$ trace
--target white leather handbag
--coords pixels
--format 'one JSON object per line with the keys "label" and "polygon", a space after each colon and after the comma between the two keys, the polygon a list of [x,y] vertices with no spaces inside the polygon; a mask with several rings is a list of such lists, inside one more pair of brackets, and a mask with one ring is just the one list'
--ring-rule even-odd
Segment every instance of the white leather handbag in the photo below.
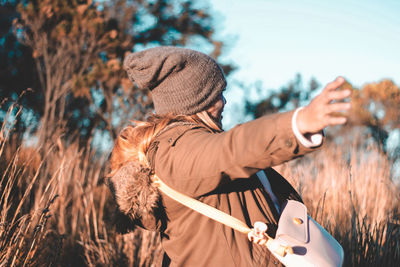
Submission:
{"label": "white leather handbag", "polygon": [[[285,266],[315,266],[319,267],[330,266],[342,266],[343,262],[344,254],[342,247],[326,230],[307,214],[307,208],[300,202],[292,200],[288,200],[281,213],[275,238],[269,248],[276,258],[282,262]],[[290,246],[293,253],[287,253],[283,256],[273,248],[275,246]]]}
{"label": "white leather handbag", "polygon": [[[327,231],[312,218],[308,215],[306,206],[302,203],[294,200],[288,200],[281,208],[277,207],[278,211],[281,213],[275,238],[267,247],[285,266],[333,266],[342,266],[344,257],[344,252],[341,246]],[[257,176],[263,185],[265,189],[277,206],[276,202],[277,198],[272,191],[268,178],[264,171],[258,171]],[[282,253],[280,249],[275,248],[290,247],[290,253]]]}

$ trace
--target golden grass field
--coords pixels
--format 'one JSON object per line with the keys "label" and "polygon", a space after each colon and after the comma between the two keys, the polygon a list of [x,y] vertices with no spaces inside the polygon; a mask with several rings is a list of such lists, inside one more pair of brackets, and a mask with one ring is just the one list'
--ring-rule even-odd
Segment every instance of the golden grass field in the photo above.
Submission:
{"label": "golden grass field", "polygon": [[[123,235],[117,233],[112,222],[114,207],[109,191],[104,183],[105,165],[108,154],[100,155],[88,147],[80,148],[77,141],[72,141],[60,134],[43,144],[29,145],[24,141],[20,141],[22,134],[10,131],[11,126],[4,123],[0,133],[0,168],[1,172],[0,191],[0,266],[157,266],[161,253],[158,235],[138,229],[131,233]],[[330,231],[342,245],[345,251],[345,266],[400,266],[400,220],[399,213],[400,195],[399,182],[394,182],[390,172],[391,164],[386,155],[374,146],[361,147],[356,139],[338,146],[329,141],[322,150],[298,160],[276,167],[301,193],[312,216]]]}

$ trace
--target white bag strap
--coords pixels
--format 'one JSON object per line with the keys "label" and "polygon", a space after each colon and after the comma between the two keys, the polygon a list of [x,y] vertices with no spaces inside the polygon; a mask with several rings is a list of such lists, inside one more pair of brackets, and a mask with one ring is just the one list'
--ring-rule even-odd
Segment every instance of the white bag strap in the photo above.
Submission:
{"label": "white bag strap", "polygon": [[[154,175],[153,178],[153,184],[158,187],[161,191],[171,198],[185,206],[190,208],[199,213],[236,230],[242,233],[247,234],[252,231],[245,223],[230,215],[217,209],[192,198],[185,195],[171,188],[164,183],[158,176]],[[273,241],[275,240],[266,234],[267,240],[265,244],[270,251],[277,253],[283,257],[288,253],[293,254],[293,249],[289,246],[283,246]]]}
{"label": "white bag strap", "polygon": [[226,225],[236,230],[245,234],[248,234],[251,230],[246,224],[234,217],[215,208],[201,202],[185,195],[173,189],[168,186],[161,180],[155,175],[152,182],[164,193],[169,197],[186,206],[216,221]]}

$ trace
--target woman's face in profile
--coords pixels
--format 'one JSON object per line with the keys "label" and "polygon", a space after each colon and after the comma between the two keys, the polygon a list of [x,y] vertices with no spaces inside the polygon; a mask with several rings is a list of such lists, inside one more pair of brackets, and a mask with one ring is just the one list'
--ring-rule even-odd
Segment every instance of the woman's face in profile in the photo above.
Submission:
{"label": "woman's face in profile", "polygon": [[207,111],[210,115],[216,122],[221,123],[223,117],[222,114],[224,107],[226,103],[226,100],[222,93],[220,95],[214,103],[214,104],[207,109]]}

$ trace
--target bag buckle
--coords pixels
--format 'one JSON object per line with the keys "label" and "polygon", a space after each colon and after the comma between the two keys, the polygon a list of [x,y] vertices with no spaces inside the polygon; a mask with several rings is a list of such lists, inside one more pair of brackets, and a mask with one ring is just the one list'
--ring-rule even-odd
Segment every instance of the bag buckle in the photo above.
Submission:
{"label": "bag buckle", "polygon": [[276,240],[271,237],[266,233],[267,229],[268,228],[266,224],[262,222],[255,222],[254,227],[248,234],[248,236],[249,240],[256,244],[263,245],[267,246],[270,250],[279,255],[282,257],[286,256],[289,252],[289,254],[293,254],[293,248],[290,246],[286,245],[286,246],[281,244]]}
{"label": "bag buckle", "polygon": [[274,252],[282,257],[285,257],[288,253],[290,254],[294,254],[293,249],[291,246],[284,246],[279,244],[278,247],[273,250]]}

